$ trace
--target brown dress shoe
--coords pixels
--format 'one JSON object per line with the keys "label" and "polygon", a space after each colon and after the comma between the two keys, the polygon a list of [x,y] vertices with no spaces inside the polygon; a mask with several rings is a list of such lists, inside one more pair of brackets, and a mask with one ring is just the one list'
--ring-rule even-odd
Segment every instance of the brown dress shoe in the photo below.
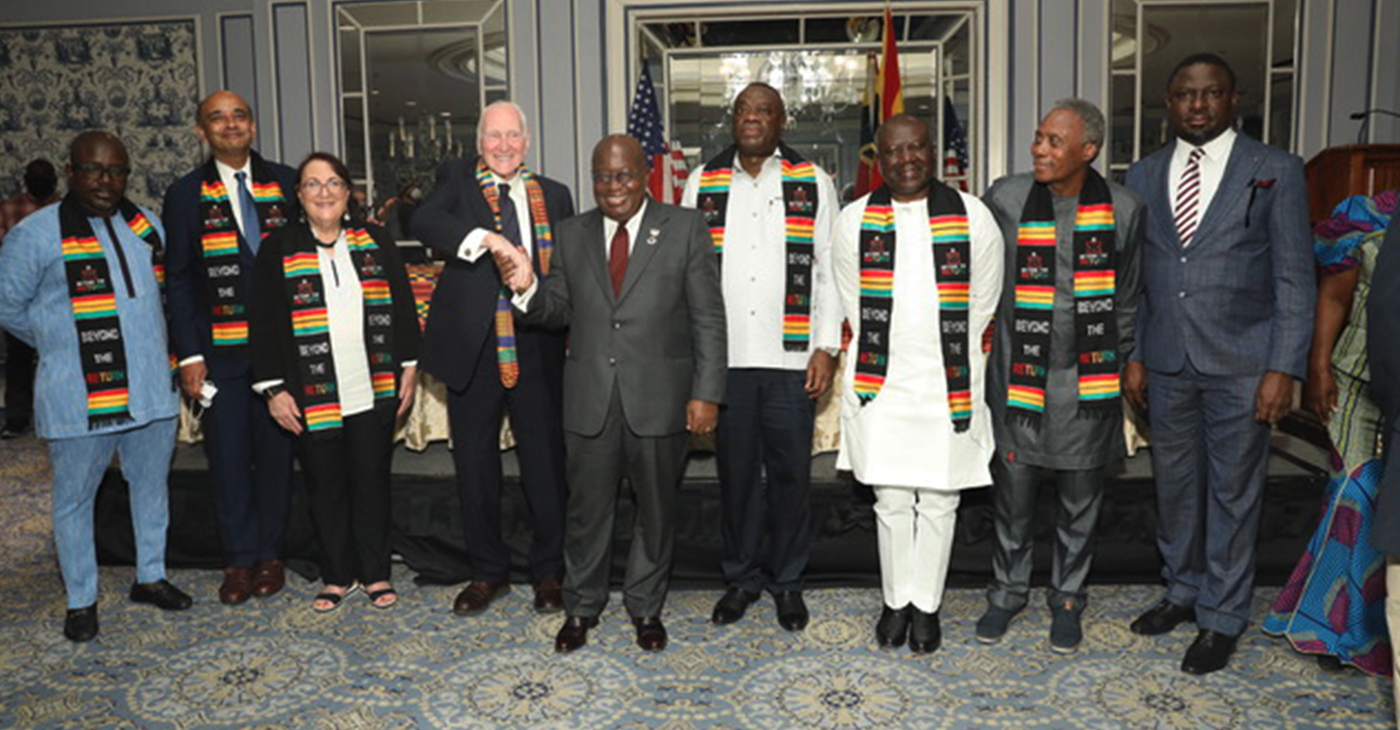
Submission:
{"label": "brown dress shoe", "polygon": [[462,616],[476,615],[485,611],[495,599],[509,592],[511,586],[506,582],[494,582],[472,581],[457,595],[453,605],[454,614]]}
{"label": "brown dress shoe", "polygon": [[550,580],[534,583],[534,609],[537,613],[544,614],[557,613],[564,609],[561,584],[557,581]]}
{"label": "brown dress shoe", "polygon": [[226,605],[235,605],[245,603],[253,593],[254,588],[252,568],[227,567],[223,569],[224,578],[218,592],[220,602]]}
{"label": "brown dress shoe", "polygon": [[285,586],[285,570],[283,560],[269,560],[258,563],[253,570],[252,583],[252,594],[259,598],[266,598],[279,592]]}
{"label": "brown dress shoe", "polygon": [[633,622],[636,628],[636,637],[637,645],[645,651],[652,652],[661,651],[666,648],[668,639],[666,630],[659,617],[647,617],[645,618],[634,618]]}
{"label": "brown dress shoe", "polygon": [[598,625],[599,619],[595,616],[571,616],[567,617],[556,636],[555,645],[556,651],[560,653],[568,653],[583,647],[586,643],[588,631]]}

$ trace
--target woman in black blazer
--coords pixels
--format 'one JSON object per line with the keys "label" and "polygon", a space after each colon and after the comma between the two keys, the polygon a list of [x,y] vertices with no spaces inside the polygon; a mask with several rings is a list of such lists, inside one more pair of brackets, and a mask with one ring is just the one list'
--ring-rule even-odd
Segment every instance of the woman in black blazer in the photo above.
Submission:
{"label": "woman in black blazer", "polygon": [[338,158],[320,151],[309,156],[298,169],[298,194],[305,220],[276,231],[263,240],[255,264],[256,293],[249,322],[256,390],[266,397],[271,415],[284,428],[299,437],[297,447],[320,551],[323,588],[312,605],[318,613],[337,610],[346,596],[363,586],[373,606],[387,609],[398,601],[390,580],[390,468],[395,421],[409,410],[414,396],[420,331],[409,281],[394,240],[382,229],[351,218],[347,211],[352,191],[349,172]]}

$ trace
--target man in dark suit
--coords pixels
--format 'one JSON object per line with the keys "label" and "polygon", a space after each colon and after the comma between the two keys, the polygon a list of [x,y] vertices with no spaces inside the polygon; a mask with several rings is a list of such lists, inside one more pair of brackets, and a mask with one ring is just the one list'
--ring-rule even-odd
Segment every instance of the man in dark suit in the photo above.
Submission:
{"label": "man in dark suit", "polygon": [[553,269],[542,286],[535,287],[533,273],[515,248],[498,246],[491,253],[506,266],[516,303],[528,321],[571,329],[570,354],[565,366],[564,414],[570,489],[566,527],[564,596],[569,615],[556,638],[556,651],[567,652],[581,648],[607,602],[615,506],[622,477],[628,476],[636,501],[636,523],[623,588],[624,602],[635,626],[638,646],[647,651],[664,650],[668,638],[660,618],[671,569],[676,495],[683,476],[689,433],[711,433],[716,425],[726,377],[725,313],[712,241],[701,214],[646,199],[648,164],[640,144],[631,137],[616,135],[602,139],[593,152],[592,171],[597,208],[561,224]]}
{"label": "man in dark suit", "polygon": [[1153,439],[1151,454],[1158,491],[1158,545],[1164,559],[1165,598],[1130,625],[1135,634],[1158,635],[1194,619],[1200,632],[1182,661],[1182,671],[1202,675],[1225,667],[1249,618],[1260,507],[1264,489],[1271,427],[1290,410],[1295,379],[1302,379],[1311,336],[1315,291],[1303,167],[1299,158],[1264,145],[1231,129],[1238,95],[1234,73],[1223,59],[1210,53],[1186,57],[1171,74],[1166,97],[1169,124],[1177,141],[1132,165],[1125,182],[1147,205],[1142,269],[1144,293],[1137,324],[1138,345],[1124,373],[1124,394],[1135,407],[1149,414]]}
{"label": "man in dark suit", "polygon": [[250,149],[258,131],[248,102],[230,91],[217,91],[206,98],[199,107],[196,134],[213,151],[210,160],[177,181],[166,191],[162,219],[168,235],[167,269],[170,340],[179,360],[182,389],[190,401],[204,404],[201,422],[225,567],[219,597],[224,604],[242,604],[251,596],[266,597],[278,592],[285,582],[283,555],[290,494],[293,441],[272,419],[264,401],[252,391],[250,356],[248,352],[248,310],[256,292],[252,266],[263,236],[293,220],[297,177],[290,167],[265,160]]}
{"label": "man in dark suit", "polygon": [[530,559],[536,611],[562,611],[564,508],[567,495],[561,410],[565,333],[527,325],[514,316],[493,258],[478,255],[492,246],[518,247],[541,276],[549,272],[554,253],[555,225],[573,215],[573,201],[566,186],[532,172],[524,165],[530,139],[523,112],[510,102],[496,102],[484,110],[478,130],[478,160],[449,160],[438,169],[436,185],[412,221],[419,239],[446,259],[429,310],[420,365],[446,385],[453,452],[472,579],[455,599],[453,609],[457,615],[478,615],[509,588],[510,554],[501,535],[501,463],[499,435],[504,414],[508,408],[525,494],[532,514],[533,542]]}

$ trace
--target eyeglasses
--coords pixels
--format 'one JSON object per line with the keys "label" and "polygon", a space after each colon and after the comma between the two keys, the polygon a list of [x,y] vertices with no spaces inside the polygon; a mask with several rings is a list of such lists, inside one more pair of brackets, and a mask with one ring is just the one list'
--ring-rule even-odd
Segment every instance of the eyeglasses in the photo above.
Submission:
{"label": "eyeglasses", "polygon": [[347,189],[347,184],[342,180],[338,178],[334,178],[324,182],[315,179],[311,179],[301,182],[301,188],[307,192],[313,194],[320,192],[323,188],[327,191],[333,194],[339,194],[343,192]]}
{"label": "eyeglasses", "polygon": [[610,185],[615,182],[623,186],[629,185],[635,180],[642,176],[638,173],[630,170],[625,170],[614,173],[606,172],[592,172],[592,181],[597,185]]}
{"label": "eyeglasses", "polygon": [[132,169],[128,166],[106,166],[93,162],[75,164],[72,170],[83,176],[94,179],[99,179],[104,175],[118,181],[128,179]]}

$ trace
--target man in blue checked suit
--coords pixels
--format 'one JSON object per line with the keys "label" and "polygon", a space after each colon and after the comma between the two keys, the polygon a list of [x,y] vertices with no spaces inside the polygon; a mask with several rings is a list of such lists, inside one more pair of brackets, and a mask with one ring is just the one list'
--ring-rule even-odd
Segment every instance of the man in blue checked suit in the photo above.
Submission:
{"label": "man in blue checked suit", "polygon": [[1166,99],[1169,123],[1176,140],[1132,166],[1125,182],[1147,205],[1142,271],[1144,291],[1137,322],[1138,346],[1124,374],[1124,396],[1150,419],[1153,439],[1151,455],[1158,492],[1158,541],[1167,589],[1164,599],[1133,622],[1132,631],[1144,635],[1165,634],[1183,622],[1195,621],[1200,631],[1181,663],[1183,671],[1200,675],[1224,668],[1248,623],[1260,508],[1264,489],[1271,426],[1289,412],[1295,380],[1303,378],[1311,335],[1315,290],[1302,160],[1232,130],[1238,93],[1235,74],[1224,59],[1209,53],[1185,58],[1170,75]]}

